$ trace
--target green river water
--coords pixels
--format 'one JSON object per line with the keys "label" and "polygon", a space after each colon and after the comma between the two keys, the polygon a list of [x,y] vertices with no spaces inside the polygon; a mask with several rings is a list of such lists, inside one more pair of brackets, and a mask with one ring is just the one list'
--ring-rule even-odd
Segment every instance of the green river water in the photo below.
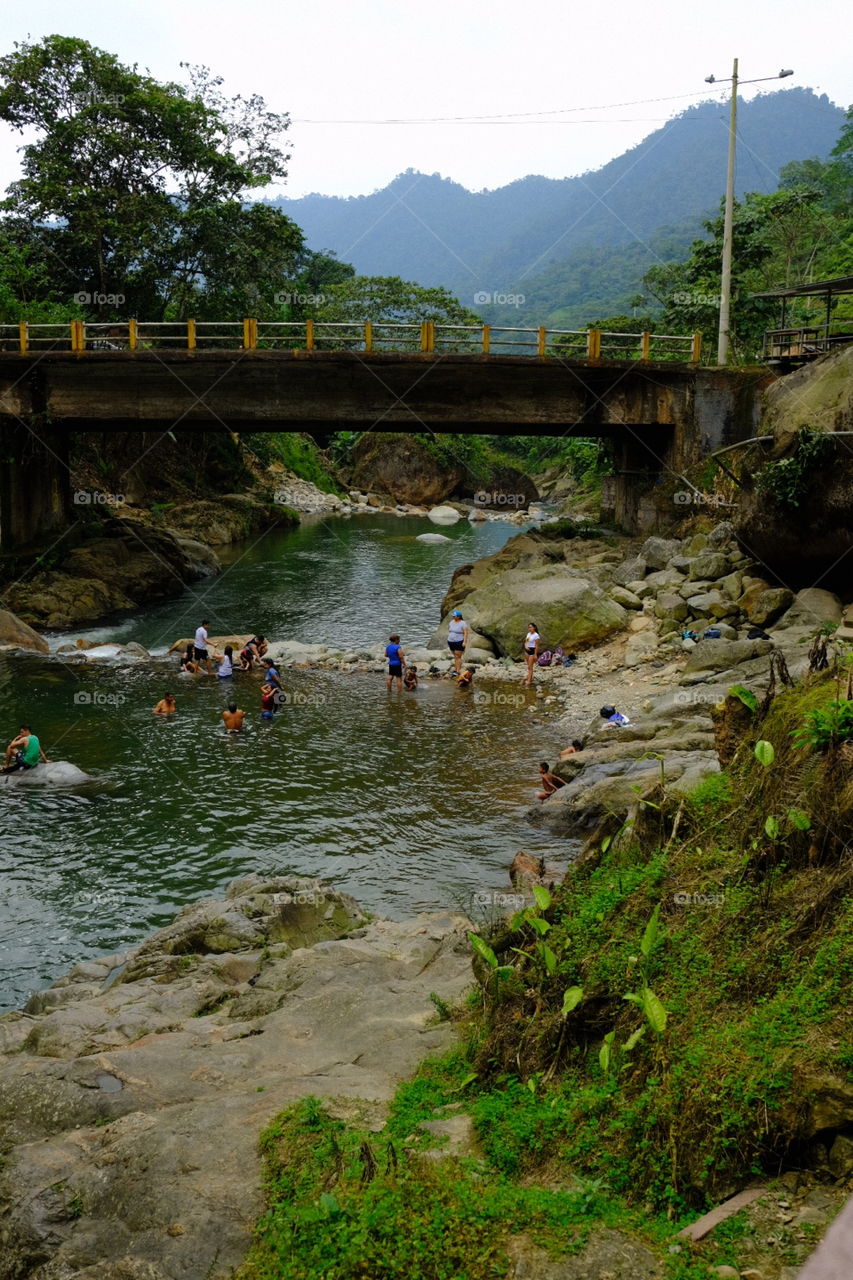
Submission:
{"label": "green river water", "polygon": [[[558,742],[545,716],[528,712],[536,697],[526,694],[511,702],[482,704],[443,681],[426,681],[417,695],[387,695],[382,675],[283,671],[293,701],[271,724],[259,720],[259,679],[239,674],[232,682],[179,676],[174,656],[131,664],[71,665],[54,658],[0,656],[0,722],[8,742],[22,720],[31,723],[51,760],[70,760],[98,780],[78,790],[3,787],[0,798],[4,837],[0,854],[0,1009],[15,1007],[81,959],[122,950],[169,922],[182,905],[220,892],[231,878],[251,871],[324,877],[369,909],[398,918],[422,910],[476,909],[507,889],[506,867],[519,847],[565,857],[524,821],[533,798],[537,764]],[[229,549],[223,575],[192,585],[181,598],[82,634],[107,642],[136,640],[157,654],[209,616],[211,635],[260,630],[272,638],[349,647],[375,645],[397,630],[405,647],[424,643],[437,625],[440,602],[455,567],[496,550],[517,530],[504,522],[443,527],[449,542],[432,547],[415,542],[415,534],[436,529],[423,518],[306,518],[302,526]],[[249,731],[239,740],[225,737],[218,716],[232,695],[249,713]],[[178,695],[178,713],[168,721],[151,715],[151,708],[168,687]]]}

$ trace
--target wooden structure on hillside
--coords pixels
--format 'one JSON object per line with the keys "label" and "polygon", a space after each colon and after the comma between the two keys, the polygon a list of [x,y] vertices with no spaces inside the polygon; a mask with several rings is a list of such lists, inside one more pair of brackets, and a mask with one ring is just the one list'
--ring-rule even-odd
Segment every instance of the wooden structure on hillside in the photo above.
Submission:
{"label": "wooden structure on hillside", "polygon": [[[838,297],[853,295],[853,275],[750,295],[757,299],[778,299],[781,303],[780,328],[764,332],[763,358],[768,362],[789,365],[803,363],[823,354],[842,344],[853,342],[853,317],[832,321],[832,308]],[[789,299],[816,298],[824,300],[824,317],[822,323],[786,327]]]}

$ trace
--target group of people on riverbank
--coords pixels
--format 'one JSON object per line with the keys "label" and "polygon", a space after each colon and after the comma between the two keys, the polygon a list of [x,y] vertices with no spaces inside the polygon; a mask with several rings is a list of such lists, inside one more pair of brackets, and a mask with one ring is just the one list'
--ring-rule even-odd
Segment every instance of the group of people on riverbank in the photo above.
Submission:
{"label": "group of people on riverbank", "polygon": [[260,634],[255,635],[243,645],[238,658],[238,664],[235,668],[232,645],[225,645],[221,654],[210,650],[208,630],[209,620],[204,620],[196,630],[194,640],[188,642],[180,657],[180,673],[195,675],[213,675],[212,662],[216,661],[219,665],[215,675],[221,679],[227,679],[233,676],[236,669],[245,672],[251,671],[263,661],[268,650],[268,643],[264,635]]}

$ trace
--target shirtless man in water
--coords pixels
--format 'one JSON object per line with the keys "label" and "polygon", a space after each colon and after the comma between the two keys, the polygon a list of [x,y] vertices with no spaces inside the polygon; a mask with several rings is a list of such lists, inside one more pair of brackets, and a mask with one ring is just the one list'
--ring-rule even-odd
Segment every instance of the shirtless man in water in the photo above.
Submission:
{"label": "shirtless man in water", "polygon": [[245,716],[245,712],[237,707],[236,703],[232,702],[228,704],[227,709],[222,712],[221,717],[224,724],[226,733],[235,733],[242,730]]}

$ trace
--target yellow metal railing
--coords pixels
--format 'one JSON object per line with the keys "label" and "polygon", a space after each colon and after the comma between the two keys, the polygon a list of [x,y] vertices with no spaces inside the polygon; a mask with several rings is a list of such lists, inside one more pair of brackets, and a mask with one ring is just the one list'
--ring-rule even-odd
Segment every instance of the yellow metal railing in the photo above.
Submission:
{"label": "yellow metal railing", "polygon": [[186,321],[146,322],[131,319],[122,323],[74,320],[60,323],[27,323],[0,325],[0,352],[69,351],[76,354],[166,349],[193,352],[214,350],[231,351],[355,352],[366,354],[393,352],[426,354],[514,355],[543,359],[614,360],[639,362],[670,361],[697,364],[701,361],[701,334],[662,335],[646,331],[639,333],[610,333],[595,329],[576,331],[541,328],[442,324],[429,320],[418,323],[294,321],[262,321],[249,317],[240,322]]}

